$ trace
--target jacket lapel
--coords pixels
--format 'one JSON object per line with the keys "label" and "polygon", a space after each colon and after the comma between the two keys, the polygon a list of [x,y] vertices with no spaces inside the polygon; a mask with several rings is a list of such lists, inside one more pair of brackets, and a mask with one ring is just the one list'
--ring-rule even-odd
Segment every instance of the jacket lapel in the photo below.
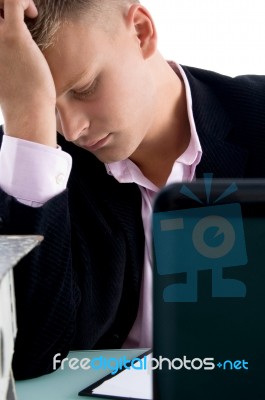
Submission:
{"label": "jacket lapel", "polygon": [[[240,132],[237,132],[231,121],[230,117],[222,104],[222,100],[218,96],[218,89],[213,89],[213,85],[207,85],[207,77],[213,73],[187,67],[183,67],[190,84],[192,98],[193,112],[195,123],[202,148],[203,153],[201,161],[196,170],[196,177],[202,177],[203,173],[213,173],[215,177],[229,178],[230,177],[244,177],[246,164],[248,156],[248,152],[234,143],[234,137],[239,136]],[[200,74],[204,76],[201,80]],[[233,137],[233,141],[229,139]]]}

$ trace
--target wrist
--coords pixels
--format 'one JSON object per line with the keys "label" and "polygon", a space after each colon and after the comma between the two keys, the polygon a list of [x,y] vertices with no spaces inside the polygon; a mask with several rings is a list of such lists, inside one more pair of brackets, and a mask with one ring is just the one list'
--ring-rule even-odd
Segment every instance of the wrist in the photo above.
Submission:
{"label": "wrist", "polygon": [[23,112],[13,112],[11,117],[3,111],[5,126],[4,130],[6,135],[38,143],[52,147],[57,147],[56,134],[56,126],[55,107],[52,109],[49,108],[45,111],[43,107],[40,112],[36,111],[30,111],[35,109],[27,107],[27,111]]}

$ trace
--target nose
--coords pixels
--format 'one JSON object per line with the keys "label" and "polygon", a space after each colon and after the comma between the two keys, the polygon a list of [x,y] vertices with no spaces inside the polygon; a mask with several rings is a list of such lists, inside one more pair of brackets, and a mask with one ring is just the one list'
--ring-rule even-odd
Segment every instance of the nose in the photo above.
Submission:
{"label": "nose", "polygon": [[67,141],[75,141],[81,136],[89,129],[90,123],[88,117],[78,110],[68,107],[57,107],[56,113],[57,119],[57,128],[59,132],[63,134],[63,135]]}

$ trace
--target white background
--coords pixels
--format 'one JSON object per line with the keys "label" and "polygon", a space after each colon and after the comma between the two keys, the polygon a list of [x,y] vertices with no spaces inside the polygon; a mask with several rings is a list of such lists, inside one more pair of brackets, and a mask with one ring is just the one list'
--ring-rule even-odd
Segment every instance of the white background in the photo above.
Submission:
{"label": "white background", "polygon": [[[156,24],[159,40],[158,47],[165,58],[174,60],[182,64],[212,70],[232,76],[243,74],[265,74],[265,0],[142,0],[142,4],[150,11]],[[1,89],[1,78],[0,80],[0,91]],[[0,113],[0,123],[2,118]]]}
{"label": "white background", "polygon": [[182,64],[208,69],[232,76],[243,74],[265,74],[265,0],[143,0],[142,3],[151,11],[157,26],[159,41],[159,49],[166,58],[172,58]]}

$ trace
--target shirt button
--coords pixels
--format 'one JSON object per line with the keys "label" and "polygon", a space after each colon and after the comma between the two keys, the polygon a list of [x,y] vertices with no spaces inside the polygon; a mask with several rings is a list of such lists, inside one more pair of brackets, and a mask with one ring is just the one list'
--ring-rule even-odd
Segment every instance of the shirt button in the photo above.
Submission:
{"label": "shirt button", "polygon": [[58,174],[56,177],[56,182],[58,185],[62,185],[64,183],[65,179],[65,175],[63,174]]}

